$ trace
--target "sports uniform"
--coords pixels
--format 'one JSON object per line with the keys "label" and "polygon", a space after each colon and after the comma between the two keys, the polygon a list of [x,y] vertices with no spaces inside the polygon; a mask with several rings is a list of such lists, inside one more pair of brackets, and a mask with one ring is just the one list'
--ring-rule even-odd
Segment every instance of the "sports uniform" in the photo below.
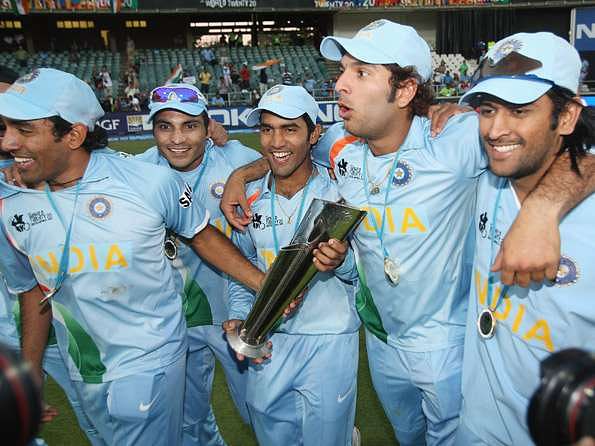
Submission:
{"label": "sports uniform", "polygon": [[[397,153],[374,157],[364,142],[346,133],[341,122],[332,126],[313,150],[313,159],[334,169],[339,191],[348,204],[367,208],[368,215],[353,237],[360,277],[357,308],[366,328],[367,351],[374,386],[401,444],[423,443],[426,430],[424,414],[428,421],[427,443],[453,437],[460,405],[460,377],[465,320],[465,308],[470,276],[472,215],[475,198],[477,178],[486,165],[479,143],[476,114],[464,114],[450,120],[442,133],[436,138],[430,138],[430,122],[426,118],[414,117],[407,137]],[[400,265],[400,279],[398,285],[391,284],[385,276],[383,247]],[[366,196],[365,188],[385,176],[380,193]],[[377,234],[383,218],[386,220],[381,243]]]}
{"label": "sports uniform", "polygon": [[[227,345],[221,325],[228,315],[228,276],[201,260],[193,250],[173,236],[177,252],[172,263],[179,277],[178,283],[183,299],[183,307],[188,328],[188,351],[186,377],[184,437],[185,444],[218,445],[225,444],[219,432],[210,403],[216,356],[223,367],[232,399],[245,422],[249,422],[245,399],[246,376],[245,365],[237,361]],[[192,186],[194,202],[200,203],[209,211],[211,224],[229,237],[232,231],[218,206],[225,183],[230,173],[236,168],[260,157],[259,153],[232,140],[223,147],[216,147],[209,138],[206,142],[203,159],[200,165],[192,171],[179,173],[186,182]],[[169,166],[167,159],[160,154],[157,147],[153,147],[135,158],[158,165]]]}
{"label": "sports uniform", "polygon": [[[535,141],[528,139],[513,150],[531,150],[546,157],[531,170],[513,158],[515,154],[490,160],[495,166],[506,167],[513,179],[498,176],[491,172],[485,173],[480,180],[475,215],[476,227],[473,277],[468,310],[463,371],[463,403],[456,443],[460,445],[488,445],[533,444],[525,421],[530,397],[539,385],[539,362],[555,351],[570,347],[593,350],[593,335],[595,327],[595,306],[591,300],[595,286],[595,264],[592,259],[595,246],[595,230],[593,223],[595,212],[595,196],[591,195],[564,217],[560,225],[561,258],[555,283],[532,283],[529,288],[502,285],[499,273],[490,272],[490,267],[503,239],[517,216],[521,206],[514,184],[527,186],[538,179],[539,169],[550,160],[550,142],[541,133],[529,133],[540,125],[526,128],[515,120],[490,121],[513,112],[509,104],[533,104],[540,99],[540,106],[547,105],[541,98],[554,86],[577,94],[581,62],[577,51],[565,40],[553,34],[543,33],[518,33],[500,41],[486,54],[487,70],[480,66],[478,82],[461,100],[466,102],[490,94],[485,118],[484,139],[496,121],[499,126],[493,134],[504,134],[508,142],[523,135],[534,135]],[[479,323],[481,315],[493,315],[495,323]],[[564,134],[557,125],[547,130],[554,135]],[[592,136],[577,137],[582,145]],[[511,65],[511,59],[521,63]],[[571,136],[576,136],[577,126]]]}
{"label": "sports uniform", "polygon": [[[31,270],[27,259],[12,249],[3,230],[0,236],[0,252],[4,253],[0,259],[0,341],[15,351],[20,351],[20,338],[19,334],[20,312],[17,294],[28,291],[37,286],[37,282]],[[71,381],[63,359],[58,349],[55,337],[52,332],[48,340],[48,344],[45,350],[42,364],[43,370],[57,382],[65,393],[68,400],[77,418],[80,427],[94,446],[103,444],[97,436],[97,432],[90,421],[84,413],[79,402],[79,397]],[[0,160],[0,169],[11,165],[13,160]]]}
{"label": "sports uniform", "polygon": [[[489,445],[532,444],[525,420],[529,399],[539,384],[539,362],[553,352],[568,347],[593,349],[593,334],[595,327],[595,307],[589,299],[595,286],[595,266],[592,254],[595,248],[595,231],[592,223],[595,213],[595,196],[589,197],[565,217],[560,226],[562,252],[561,265],[555,284],[534,285],[527,289],[516,286],[506,287],[499,282],[499,274],[490,274],[489,268],[504,236],[517,216],[520,205],[510,182],[487,172],[481,177],[476,212],[476,251],[468,314],[463,373],[463,404],[460,427],[457,433],[457,445]],[[481,312],[489,305],[495,311],[496,329],[493,339],[481,339],[476,323]],[[492,296],[488,297],[488,277],[493,277]]]}
{"label": "sports uniform", "polygon": [[[405,139],[396,152],[374,156],[366,142],[348,134],[341,123],[333,125],[312,152],[314,160],[334,169],[340,193],[350,205],[366,207],[370,212],[353,237],[360,277],[357,308],[366,328],[367,351],[373,384],[401,445],[434,444],[452,444],[460,407],[460,386],[465,319],[472,253],[472,217],[478,175],[487,167],[477,130],[477,115],[468,113],[450,119],[445,128],[436,138],[430,137],[430,120],[414,115]],[[413,66],[424,83],[431,75],[431,59],[428,45],[412,28],[383,20],[378,20],[361,29],[353,39],[328,37],[321,43],[321,53],[328,59],[340,61],[344,54],[369,64],[397,64],[402,67]],[[391,47],[387,51],[387,42],[400,42]]]}
{"label": "sports uniform", "polygon": [[[303,302],[294,315],[280,323],[271,337],[273,352],[271,359],[260,365],[250,364],[246,398],[253,427],[259,442],[262,446],[302,444],[350,445],[354,422],[357,385],[358,339],[359,320],[354,307],[354,288],[352,284],[357,278],[352,250],[333,273],[318,273],[309,287]],[[265,178],[247,185],[254,219],[245,233],[234,233],[233,238],[243,254],[264,271],[271,265],[281,247],[289,244],[301,219],[314,198],[336,201],[340,198],[326,169],[314,167],[307,184],[289,199],[277,193],[269,185],[272,180],[271,172]],[[307,113],[312,122],[316,121],[318,106],[302,87],[275,86],[266,93],[246,121],[252,126],[260,121],[259,115],[262,110],[269,111],[285,119],[295,119]],[[230,286],[230,319],[245,320],[254,301],[254,295],[235,283]],[[286,215],[282,209],[292,209],[291,215]]]}

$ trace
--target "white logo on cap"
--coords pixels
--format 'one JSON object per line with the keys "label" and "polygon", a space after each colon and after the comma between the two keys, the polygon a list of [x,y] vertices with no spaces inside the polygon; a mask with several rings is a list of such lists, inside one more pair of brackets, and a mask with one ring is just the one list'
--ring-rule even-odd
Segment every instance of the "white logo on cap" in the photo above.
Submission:
{"label": "white logo on cap", "polygon": [[180,102],[180,99],[177,94],[173,91],[172,91],[168,94],[168,98],[166,99],[169,101],[167,102],[172,101]]}
{"label": "white logo on cap", "polygon": [[522,42],[516,39],[510,39],[500,43],[496,49],[495,47],[494,54],[492,60],[496,63],[513,52],[518,52],[523,46]]}
{"label": "white logo on cap", "polygon": [[278,85],[269,89],[265,94],[265,96],[269,96],[274,95],[279,93],[283,90],[283,86],[282,85]]}
{"label": "white logo on cap", "polygon": [[378,28],[386,24],[387,22],[387,20],[383,19],[379,20],[375,20],[377,21],[372,22],[360,30],[360,32],[363,31],[370,31]]}

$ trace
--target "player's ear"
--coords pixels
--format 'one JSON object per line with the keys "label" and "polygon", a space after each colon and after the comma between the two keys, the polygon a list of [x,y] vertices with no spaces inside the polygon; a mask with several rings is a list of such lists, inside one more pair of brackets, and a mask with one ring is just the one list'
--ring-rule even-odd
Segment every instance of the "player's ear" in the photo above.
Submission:
{"label": "player's ear", "polygon": [[69,148],[73,150],[80,148],[83,144],[87,136],[88,132],[88,127],[81,123],[74,123],[71,128],[69,132],[64,136],[64,140]]}
{"label": "player's ear", "polygon": [[320,124],[316,124],[314,129],[311,133],[309,139],[310,144],[313,145],[317,143],[321,135],[322,129],[321,125]]}
{"label": "player's ear", "polygon": [[558,130],[561,135],[569,135],[573,133],[577,122],[583,108],[581,104],[581,99],[575,96],[574,100],[568,102],[564,110],[560,114],[558,121]]}

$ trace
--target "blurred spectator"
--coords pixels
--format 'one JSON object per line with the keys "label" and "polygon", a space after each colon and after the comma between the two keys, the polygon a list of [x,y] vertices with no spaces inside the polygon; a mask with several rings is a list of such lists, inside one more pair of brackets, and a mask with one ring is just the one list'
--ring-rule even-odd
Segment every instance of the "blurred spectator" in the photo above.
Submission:
{"label": "blurred spectator", "polygon": [[467,61],[463,59],[463,60],[458,69],[461,81],[467,78],[468,76],[468,70],[469,68],[466,62]]}
{"label": "blurred spectator", "polygon": [[232,86],[234,84],[239,84],[240,78],[240,76],[236,68],[233,64],[230,63],[230,77],[232,82]]}
{"label": "blurred spectator", "polygon": [[222,69],[223,77],[224,81],[228,88],[231,87],[232,82],[231,75],[231,64],[225,64]]}
{"label": "blurred spectator", "polygon": [[282,84],[285,85],[293,85],[293,74],[288,71],[287,67],[284,67],[284,71],[282,75]]}
{"label": "blurred spectator", "polygon": [[227,39],[225,35],[223,34],[220,36],[219,43],[222,46],[226,46],[227,44]]}
{"label": "blurred spectator", "polygon": [[201,51],[201,56],[204,62],[209,63],[207,64],[213,65],[217,64],[217,62],[215,54],[211,48],[209,47],[204,47]]}
{"label": "blurred spectator", "polygon": [[101,70],[99,74],[101,77],[103,85],[102,91],[104,96],[112,95],[112,89],[113,83],[111,77],[111,75],[107,69],[108,68],[104,65]]}
{"label": "blurred spectator", "polygon": [[443,77],[441,83],[445,85],[449,85],[454,82],[454,79],[451,74],[450,71],[446,71],[446,72]]}
{"label": "blurred spectator", "polygon": [[305,72],[305,79],[303,83],[303,86],[305,90],[312,95],[314,91],[316,84],[316,82],[311,72],[309,70]]}
{"label": "blurred spectator", "polygon": [[241,69],[239,74],[241,79],[240,86],[243,90],[249,90],[250,88],[250,79],[251,75],[247,65],[247,62],[244,62]]}
{"label": "blurred spectator", "polygon": [[206,95],[209,93],[210,85],[212,77],[211,73],[208,70],[206,66],[205,65],[199,75],[199,80],[201,88],[201,92]]}
{"label": "blurred spectator", "polygon": [[257,107],[261,97],[260,93],[256,90],[254,88],[251,93],[251,104],[253,107]]}
{"label": "blurred spectator", "polygon": [[439,89],[438,96],[443,97],[450,97],[455,95],[456,93],[456,89],[453,82],[449,84],[444,85],[440,90]]}
{"label": "blurred spectator", "polygon": [[18,63],[21,68],[25,68],[27,66],[28,54],[26,50],[20,45],[15,53],[15,57]]}
{"label": "blurred spectator", "polygon": [[260,71],[259,76],[259,82],[260,94],[263,95],[266,91],[268,88],[268,76],[266,72],[266,68],[262,68]]}
{"label": "blurred spectator", "polygon": [[130,97],[129,98],[131,111],[140,112],[141,108],[140,107],[140,102],[139,98],[135,95]]}
{"label": "blurred spectator", "polygon": [[223,98],[226,103],[228,100],[229,87],[225,81],[223,76],[222,75],[219,79],[218,87],[217,90],[219,95]]}
{"label": "blurred spectator", "polygon": [[129,63],[133,63],[135,59],[135,44],[133,39],[129,36],[127,36],[126,45],[126,52]]}
{"label": "blurred spectator", "polygon": [[217,92],[216,96],[212,96],[210,100],[210,104],[214,106],[219,106],[221,107],[225,105],[225,101],[223,97],[218,93]]}
{"label": "blurred spectator", "polygon": [[442,59],[439,65],[434,71],[435,73],[439,73],[444,74],[446,71],[446,67],[444,59],[443,61]]}

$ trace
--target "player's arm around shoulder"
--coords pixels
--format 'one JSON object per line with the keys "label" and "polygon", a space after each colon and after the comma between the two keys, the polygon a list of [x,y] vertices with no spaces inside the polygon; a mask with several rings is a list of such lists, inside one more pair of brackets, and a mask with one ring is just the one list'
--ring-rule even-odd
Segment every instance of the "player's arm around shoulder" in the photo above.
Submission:
{"label": "player's arm around shoulder", "polygon": [[341,148],[350,143],[357,140],[358,138],[350,134],[345,128],[343,122],[339,122],[332,125],[326,129],[318,141],[313,147],[311,153],[312,160],[318,164],[328,168],[334,167],[334,156],[339,152]]}
{"label": "player's arm around shoulder", "polygon": [[444,125],[441,131],[435,136],[431,136],[431,121],[424,119],[423,127],[426,146],[434,158],[447,168],[462,178],[475,178],[487,169],[487,159],[483,150],[479,130],[479,123],[477,113],[470,111],[452,116]]}

